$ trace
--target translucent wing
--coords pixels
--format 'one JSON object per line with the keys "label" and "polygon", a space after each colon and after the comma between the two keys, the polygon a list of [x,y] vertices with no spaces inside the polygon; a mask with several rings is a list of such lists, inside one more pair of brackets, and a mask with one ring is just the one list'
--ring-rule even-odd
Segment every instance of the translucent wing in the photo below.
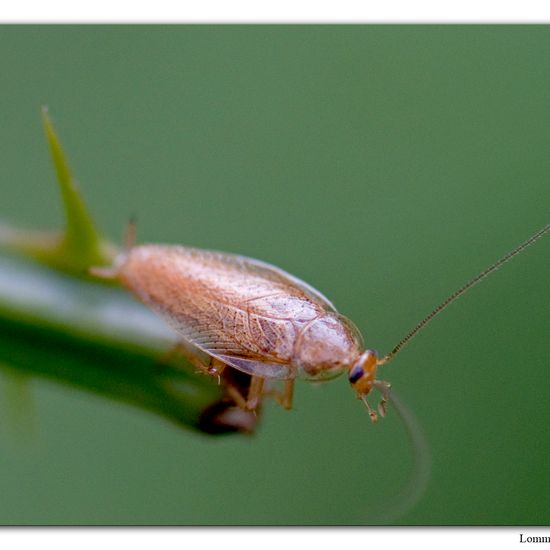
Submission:
{"label": "translucent wing", "polygon": [[336,310],[330,301],[306,283],[275,267],[260,261],[229,254],[176,246],[145,245],[132,249],[120,267],[120,280],[170,323],[185,341],[206,353],[235,368],[250,374],[272,378],[293,378],[297,367],[292,362],[295,343],[302,328],[308,323],[327,312]]}
{"label": "translucent wing", "polygon": [[262,353],[260,349],[250,344],[250,333],[239,333],[234,336],[230,335],[216,327],[208,327],[210,319],[207,315],[203,320],[163,315],[185,341],[208,355],[213,357],[230,366],[249,374],[266,378],[287,379],[295,377],[295,369],[289,361],[283,359],[279,362],[274,362],[274,354],[266,352]]}
{"label": "translucent wing", "polygon": [[241,256],[235,256],[218,252],[216,253],[226,257],[228,261],[235,261],[243,265],[247,269],[286,280],[291,284],[298,288],[311,299],[329,311],[337,312],[336,308],[328,298],[319,291],[304,281],[288,273],[281,269],[266,262]]}

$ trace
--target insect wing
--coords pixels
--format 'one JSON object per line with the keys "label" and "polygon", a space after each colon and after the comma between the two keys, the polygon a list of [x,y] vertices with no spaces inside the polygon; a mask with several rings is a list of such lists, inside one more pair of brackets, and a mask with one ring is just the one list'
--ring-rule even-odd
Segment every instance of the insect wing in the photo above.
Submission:
{"label": "insect wing", "polygon": [[328,311],[337,312],[336,308],[328,298],[316,289],[304,281],[277,267],[263,261],[238,255],[215,251],[209,253],[218,257],[220,261],[236,267],[248,273],[262,276],[276,282],[283,282],[299,289],[314,302]]}
{"label": "insect wing", "polygon": [[132,250],[121,269],[121,280],[171,325],[186,342],[222,362],[246,373],[267,378],[289,379],[296,375],[296,366],[293,362],[293,351],[297,335],[303,327],[317,317],[334,310],[334,306],[320,293],[302,281],[269,264],[241,256],[178,246],[144,245]]}
{"label": "insect wing", "polygon": [[295,377],[295,369],[289,363],[281,363],[269,362],[253,353],[233,340],[227,338],[217,330],[208,329],[208,320],[195,319],[187,321],[181,318],[176,319],[172,317],[163,315],[168,322],[186,341],[206,354],[215,358],[227,365],[254,376],[260,376],[264,378],[289,379]]}
{"label": "insect wing", "polygon": [[294,370],[291,366],[284,364],[268,363],[244,358],[225,355],[217,355],[218,358],[226,364],[237,369],[253,376],[259,376],[263,378],[284,379],[291,379],[296,377]]}
{"label": "insect wing", "polygon": [[[251,375],[257,375],[265,378],[288,379],[296,377],[296,366],[287,363],[271,362],[267,361],[263,358],[251,354],[247,356],[247,350],[235,345],[234,341],[220,339],[220,334],[207,329],[205,325],[195,321],[191,324],[179,322],[176,328],[180,334],[193,344],[203,351],[226,364]],[[196,249],[196,253],[203,255],[211,255],[219,262],[236,268],[245,274],[257,276],[298,289],[310,300],[323,310],[336,312],[334,305],[321,293],[303,281],[272,265],[252,258],[215,251],[204,251]],[[268,323],[262,327],[264,335],[268,327],[272,331],[290,321],[273,318],[269,319],[265,317],[261,320]],[[278,299],[274,297],[265,299],[261,297],[248,301],[257,305],[262,302]],[[250,324],[243,320],[242,333],[246,332],[246,326]],[[240,311],[241,315],[246,315],[245,311]],[[292,304],[296,311],[296,303]],[[310,309],[304,303],[306,310]]]}

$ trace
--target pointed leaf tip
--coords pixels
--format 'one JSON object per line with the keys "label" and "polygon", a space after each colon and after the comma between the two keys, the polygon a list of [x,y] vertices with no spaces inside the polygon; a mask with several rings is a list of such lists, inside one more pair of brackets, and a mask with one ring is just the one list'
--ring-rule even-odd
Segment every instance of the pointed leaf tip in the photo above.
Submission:
{"label": "pointed leaf tip", "polygon": [[112,261],[114,247],[100,235],[81,195],[74,179],[66,156],[56,132],[47,105],[43,105],[41,109],[43,126],[55,170],[65,212],[65,229],[57,252],[59,261],[68,267],[72,266],[76,270],[86,269],[91,266],[108,264]]}
{"label": "pointed leaf tip", "polygon": [[109,264],[112,260],[114,247],[101,237],[89,212],[73,177],[66,157],[49,114],[48,106],[42,106],[42,118],[47,141],[55,168],[65,210],[66,224],[60,252],[64,255],[67,262],[79,269],[87,268],[91,266]]}
{"label": "pointed leaf tip", "polygon": [[61,232],[28,231],[0,224],[0,245],[35,259],[40,262],[74,275],[87,277],[89,268],[110,265],[118,252],[117,247],[100,235],[73,178],[65,155],[50,117],[48,107],[43,104],[41,111],[43,126],[56,173],[65,213],[65,229]]}

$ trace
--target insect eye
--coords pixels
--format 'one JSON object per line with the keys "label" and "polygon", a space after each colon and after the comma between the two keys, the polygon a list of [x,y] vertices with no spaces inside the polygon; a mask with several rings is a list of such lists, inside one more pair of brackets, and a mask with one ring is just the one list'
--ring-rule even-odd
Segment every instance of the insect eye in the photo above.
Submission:
{"label": "insect eye", "polygon": [[359,380],[364,374],[364,371],[361,365],[355,365],[349,374],[349,380],[351,384],[353,384]]}

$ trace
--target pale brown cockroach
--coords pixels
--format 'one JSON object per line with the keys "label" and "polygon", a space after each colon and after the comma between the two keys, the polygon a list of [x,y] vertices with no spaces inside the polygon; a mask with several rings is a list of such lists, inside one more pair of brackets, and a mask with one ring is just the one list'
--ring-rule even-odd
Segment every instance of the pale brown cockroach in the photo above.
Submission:
{"label": "pale brown cockroach", "polygon": [[272,394],[284,408],[291,408],[294,382],[298,377],[316,381],[330,379],[346,371],[351,384],[368,409],[371,420],[375,422],[378,416],[365,398],[374,387],[382,394],[377,413],[384,417],[386,403],[389,398],[390,384],[376,378],[377,368],[387,363],[433,318],[461,295],[540,238],[550,230],[549,224],[454,292],[421,321],[386,355],[380,358],[374,350],[365,348],[360,333],[353,323],[340,314],[328,299],[305,282],[268,263],[236,255],[181,246],[161,245],[131,246],[117,258],[112,268],[95,268],[90,271],[97,276],[116,279],[170,324],[182,338],[182,352],[193,365],[213,376],[219,376],[226,367],[234,368],[251,375],[251,380],[247,395],[242,395],[236,387],[227,388],[237,405],[248,410],[255,410],[268,390],[266,382],[275,378],[284,382],[284,391]]}

